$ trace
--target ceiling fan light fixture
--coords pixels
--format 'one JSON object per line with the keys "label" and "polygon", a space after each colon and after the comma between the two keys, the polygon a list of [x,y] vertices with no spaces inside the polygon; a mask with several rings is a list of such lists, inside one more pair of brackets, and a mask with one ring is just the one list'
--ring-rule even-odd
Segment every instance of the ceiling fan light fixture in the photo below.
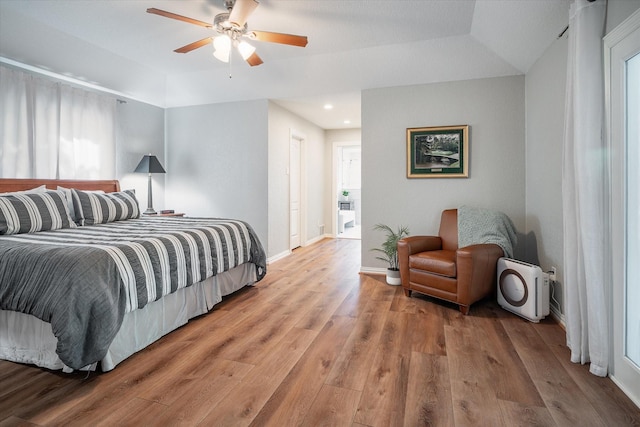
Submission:
{"label": "ceiling fan light fixture", "polygon": [[238,45],[238,49],[243,59],[246,60],[253,55],[256,49],[255,47],[245,41],[241,41]]}
{"label": "ceiling fan light fixture", "polygon": [[230,52],[231,48],[231,41],[230,37],[225,34],[214,38],[213,43],[214,48],[216,51],[220,51],[227,54]]}
{"label": "ceiling fan light fixture", "polygon": [[190,43],[173,51],[184,54],[212,43],[214,47],[213,56],[222,62],[231,62],[231,49],[237,48],[243,59],[252,67],[260,65],[264,62],[257,53],[255,48],[250,44],[240,41],[244,37],[262,42],[274,43],[292,46],[305,47],[307,43],[307,37],[297,35],[257,30],[249,32],[247,20],[259,4],[258,0],[223,0],[227,11],[214,16],[213,23],[198,20],[156,8],[148,8],[146,12],[214,30],[218,34]]}
{"label": "ceiling fan light fixture", "polygon": [[219,60],[226,63],[229,62],[231,47],[231,39],[226,35],[222,35],[214,38],[213,41],[214,51],[213,56]]}
{"label": "ceiling fan light fixture", "polygon": [[228,64],[230,56],[230,52],[224,52],[220,50],[215,50],[213,54],[214,57],[219,60]]}

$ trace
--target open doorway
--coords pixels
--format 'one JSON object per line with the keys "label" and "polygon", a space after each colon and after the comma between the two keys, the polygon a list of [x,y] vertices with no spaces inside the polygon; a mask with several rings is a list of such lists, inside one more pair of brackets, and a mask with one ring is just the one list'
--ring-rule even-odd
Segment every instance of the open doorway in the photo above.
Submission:
{"label": "open doorway", "polygon": [[333,146],[334,169],[334,203],[333,228],[336,238],[361,239],[361,147],[359,142],[349,142],[341,143],[337,142]]}

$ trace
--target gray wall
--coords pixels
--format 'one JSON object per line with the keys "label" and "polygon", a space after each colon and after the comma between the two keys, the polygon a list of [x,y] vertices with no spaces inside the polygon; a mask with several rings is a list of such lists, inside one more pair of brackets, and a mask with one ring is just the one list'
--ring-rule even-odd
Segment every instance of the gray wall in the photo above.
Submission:
{"label": "gray wall", "polygon": [[[122,189],[135,189],[141,210],[146,210],[147,205],[148,175],[132,173],[145,154],[151,153],[157,156],[162,165],[167,167],[164,154],[165,143],[164,136],[164,121],[165,109],[133,100],[128,100],[124,103],[120,102],[117,107],[116,160],[116,177],[120,182]],[[156,210],[165,209],[165,199],[164,194],[165,174],[154,174],[152,178],[153,192],[153,205]]]}
{"label": "gray wall", "polygon": [[[516,76],[425,85],[366,90],[362,93],[362,206],[362,271],[386,268],[384,264],[376,259],[370,249],[379,246],[383,239],[382,234],[371,231],[374,224],[382,223],[395,227],[399,225],[407,225],[412,235],[437,233],[441,211],[464,204],[495,209],[505,212],[512,219],[519,232],[525,231],[525,83],[524,76]],[[406,179],[406,129],[412,127],[459,125],[470,125],[470,159],[469,178]],[[519,243],[515,257],[522,257],[524,250]]]}
{"label": "gray wall", "polygon": [[166,109],[166,205],[170,208],[193,216],[220,217],[241,219],[250,223],[267,249],[267,214],[268,199],[267,176],[267,154],[268,102],[263,100]]}
{"label": "gray wall", "polygon": [[640,0],[608,0],[607,5],[606,32],[607,34],[631,15],[635,11],[640,8]]}
{"label": "gray wall", "polygon": [[567,54],[568,43],[566,35],[557,40],[532,67],[527,74],[526,81],[527,140],[526,145],[526,198],[527,214],[526,223],[527,243],[525,261],[538,265],[546,272],[554,265],[557,269],[557,281],[553,288],[553,296],[558,303],[552,301],[552,305],[561,313],[563,273],[563,218],[562,195],[562,161]]}
{"label": "gray wall", "polygon": [[318,238],[326,227],[325,212],[325,144],[324,131],[317,126],[270,101],[268,119],[268,190],[269,194],[268,207],[268,236],[269,242],[268,257],[279,257],[289,252],[289,146],[291,132],[304,136],[302,179],[306,195],[306,217],[301,224],[306,227],[303,233],[303,245]]}

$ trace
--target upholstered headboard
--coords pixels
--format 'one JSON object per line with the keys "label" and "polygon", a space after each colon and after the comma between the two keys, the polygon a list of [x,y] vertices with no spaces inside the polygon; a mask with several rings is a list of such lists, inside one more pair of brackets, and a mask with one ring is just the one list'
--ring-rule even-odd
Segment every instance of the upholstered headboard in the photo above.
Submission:
{"label": "upholstered headboard", "polygon": [[120,191],[119,180],[65,180],[43,179],[24,179],[0,178],[0,193],[18,191],[22,191],[34,188],[45,184],[47,188],[55,190],[59,186],[67,188],[74,188],[80,190],[101,190],[107,192],[115,192]]}

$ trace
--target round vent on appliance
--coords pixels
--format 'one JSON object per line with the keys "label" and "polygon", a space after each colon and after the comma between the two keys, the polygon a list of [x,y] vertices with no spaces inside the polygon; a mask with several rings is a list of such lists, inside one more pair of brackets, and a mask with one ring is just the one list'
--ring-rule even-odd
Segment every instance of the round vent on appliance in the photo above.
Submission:
{"label": "round vent on appliance", "polygon": [[512,269],[506,269],[500,274],[499,282],[500,292],[506,301],[513,306],[518,307],[522,306],[528,301],[528,291],[525,280],[520,273]]}

